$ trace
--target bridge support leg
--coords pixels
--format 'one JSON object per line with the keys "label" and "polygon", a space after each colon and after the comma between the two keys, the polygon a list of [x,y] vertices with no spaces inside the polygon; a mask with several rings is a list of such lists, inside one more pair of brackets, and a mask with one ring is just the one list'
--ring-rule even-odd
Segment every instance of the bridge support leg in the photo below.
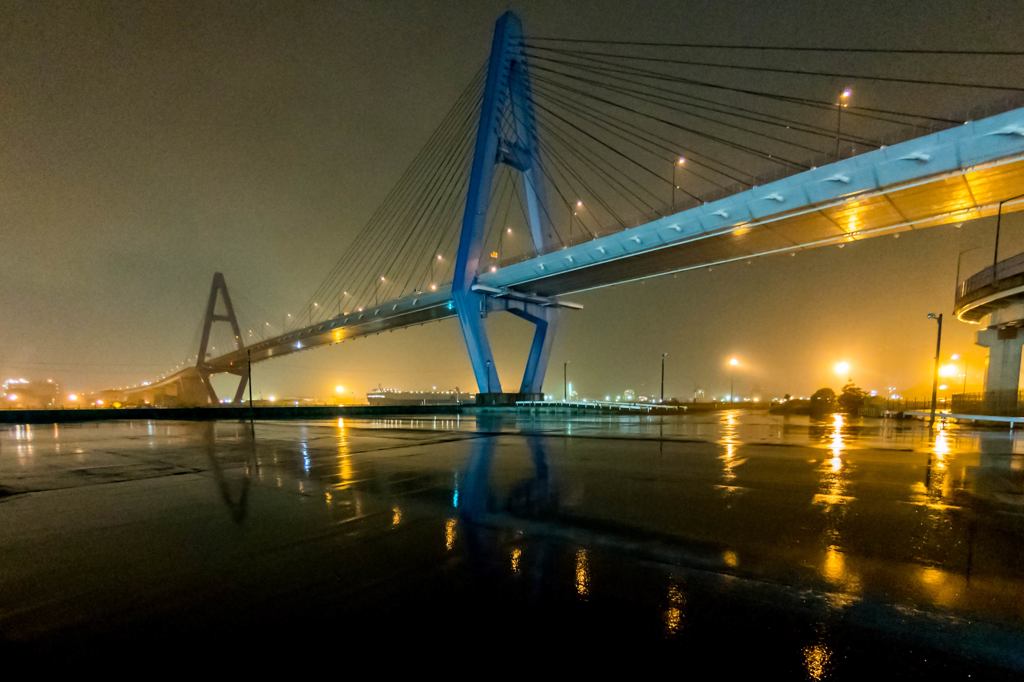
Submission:
{"label": "bridge support leg", "polygon": [[492,351],[484,324],[487,301],[484,296],[470,292],[464,295],[460,294],[455,295],[456,306],[459,313],[458,317],[479,392],[484,393],[501,393],[502,389],[495,365]]}
{"label": "bridge support leg", "polygon": [[243,374],[239,376],[239,382],[232,402],[238,404],[244,402],[244,394],[248,381],[247,375]]}
{"label": "bridge support leg", "polygon": [[546,373],[560,312],[556,308],[531,305],[527,305],[520,309],[508,309],[511,313],[534,324],[535,331],[519,391],[527,399],[542,399],[543,385],[543,380]]}
{"label": "bridge support leg", "polygon": [[1016,408],[1020,379],[1022,348],[1024,344],[1024,330],[1014,327],[1005,328],[990,328],[979,331],[977,337],[977,344],[989,348],[989,360],[985,384],[986,402],[995,403],[991,406],[1002,412]]}

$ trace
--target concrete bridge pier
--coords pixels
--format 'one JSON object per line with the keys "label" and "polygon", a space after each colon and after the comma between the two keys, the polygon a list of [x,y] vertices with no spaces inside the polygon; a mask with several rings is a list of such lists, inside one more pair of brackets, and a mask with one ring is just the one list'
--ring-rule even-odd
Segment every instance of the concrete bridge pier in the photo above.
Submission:
{"label": "concrete bridge pier", "polygon": [[977,345],[989,348],[989,359],[985,385],[985,392],[1014,393],[1018,392],[1021,364],[1021,356],[1024,345],[1024,330],[1016,326],[992,327],[979,331],[977,337]]}
{"label": "concrete bridge pier", "polygon": [[988,366],[986,375],[983,413],[1008,416],[1017,415],[1022,353],[1024,346],[1024,254],[1019,254],[984,269],[958,284],[954,312],[961,321],[985,325],[977,334],[976,344],[988,348]]}

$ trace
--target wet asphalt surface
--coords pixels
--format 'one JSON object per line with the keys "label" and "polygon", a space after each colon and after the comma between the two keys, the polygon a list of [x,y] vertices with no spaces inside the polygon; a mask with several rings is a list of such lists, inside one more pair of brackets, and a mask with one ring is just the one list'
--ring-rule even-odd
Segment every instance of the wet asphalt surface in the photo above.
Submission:
{"label": "wet asphalt surface", "polygon": [[691,417],[454,417],[306,422],[130,422],[8,427],[0,432],[0,652],[6,657],[69,662],[152,656],[173,642],[175,650],[221,652],[233,647],[304,652],[315,659],[337,651],[386,650],[396,657],[421,646],[440,652],[491,651],[501,661],[543,649],[589,661],[629,661],[634,653],[706,680],[752,673],[784,679],[1019,679],[1024,667],[1024,440],[1004,432],[836,417],[821,421],[729,412]]}

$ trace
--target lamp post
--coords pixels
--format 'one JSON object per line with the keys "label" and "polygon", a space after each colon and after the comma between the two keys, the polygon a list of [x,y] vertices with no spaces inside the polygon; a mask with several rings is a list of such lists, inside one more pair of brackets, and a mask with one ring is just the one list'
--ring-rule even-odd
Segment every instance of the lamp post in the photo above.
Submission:
{"label": "lamp post", "polygon": [[491,361],[487,359],[486,363],[487,385],[487,394],[490,395],[491,391],[490,373]]}
{"label": "lamp post", "polygon": [[679,156],[677,160],[673,164],[672,189],[672,209],[675,210],[676,206],[676,191],[678,187],[678,169],[685,164],[685,159],[683,156]]}
{"label": "lamp post", "polygon": [[570,206],[569,227],[568,246],[573,246],[573,218],[578,215],[579,211],[584,207],[583,201],[578,199],[574,206]]}
{"label": "lamp post", "polygon": [[250,435],[254,442],[255,437],[254,416],[252,392],[253,389],[252,376],[251,348],[247,348],[247,373],[248,395],[250,426]]}
{"label": "lamp post", "polygon": [[961,270],[962,256],[966,254],[982,248],[981,246],[976,246],[959,252],[957,260],[956,273],[955,290],[956,292],[955,297],[960,296],[960,288],[961,284],[959,276]]}
{"label": "lamp post", "polygon": [[931,400],[930,424],[934,423],[936,411],[938,382],[939,376],[939,361],[940,357],[942,328],[943,314],[928,313],[928,319],[934,319],[937,323],[937,330],[936,349],[934,358],[933,379],[933,384]]}
{"label": "lamp post", "polygon": [[837,100],[837,121],[835,141],[835,157],[837,161],[840,156],[841,117],[841,113],[844,107],[847,107],[850,98],[852,94],[852,90],[847,87],[842,90]]}
{"label": "lamp post", "polygon": [[660,401],[663,405],[665,399],[664,398],[665,370],[665,361],[669,354],[664,352],[661,355],[661,376],[660,397]]}
{"label": "lamp post", "polygon": [[1001,231],[1001,217],[1004,204],[1024,197],[1024,193],[1000,201],[998,205],[996,226],[995,233],[995,240],[993,254],[992,277],[992,281],[995,282],[997,278],[996,272],[998,260],[998,253]]}

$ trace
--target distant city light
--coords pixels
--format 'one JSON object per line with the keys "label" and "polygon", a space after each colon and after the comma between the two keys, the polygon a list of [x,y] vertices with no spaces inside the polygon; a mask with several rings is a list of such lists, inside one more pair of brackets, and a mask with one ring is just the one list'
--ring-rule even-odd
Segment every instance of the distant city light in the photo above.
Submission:
{"label": "distant city light", "polygon": [[72,393],[68,395],[68,400],[71,402],[77,402],[78,400],[78,395],[74,393]]}

